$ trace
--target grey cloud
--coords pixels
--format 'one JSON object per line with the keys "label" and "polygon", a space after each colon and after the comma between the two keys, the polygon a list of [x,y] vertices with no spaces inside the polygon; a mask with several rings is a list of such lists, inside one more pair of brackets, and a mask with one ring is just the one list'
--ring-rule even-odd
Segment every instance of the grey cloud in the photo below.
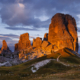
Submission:
{"label": "grey cloud", "polygon": [[28,28],[20,27],[5,27],[6,29],[15,30],[21,30],[32,31],[40,31],[38,29],[34,28],[30,29],[32,28]]}
{"label": "grey cloud", "polygon": [[20,2],[20,3],[24,1],[25,0],[0,0],[0,3],[15,3]]}
{"label": "grey cloud", "polygon": [[7,4],[3,6],[0,12],[1,16],[2,22],[7,24],[7,25],[11,26],[22,25],[20,24],[29,26],[33,25],[37,25],[35,24],[40,22],[40,20],[38,19],[34,19],[34,16],[32,12],[31,11],[31,10],[26,9],[28,10],[24,9],[26,10],[20,8],[18,5],[19,4]]}
{"label": "grey cloud", "polygon": [[14,3],[16,1],[14,0],[0,0],[0,3]]}
{"label": "grey cloud", "polygon": [[[43,0],[17,0],[19,1],[13,0],[6,0],[6,3],[5,0],[0,0],[0,1],[3,5],[0,12],[1,16],[2,22],[5,23],[11,27],[5,27],[8,29],[17,30],[21,30],[21,28],[19,29],[20,28],[15,28],[16,25],[20,25],[33,26],[34,28],[38,27],[36,28],[44,28],[49,27],[50,20],[53,15],[60,12],[64,13],[69,14],[76,18],[77,22],[78,21],[78,17],[76,15],[80,13],[79,6],[80,8],[80,0],[75,0],[77,1],[73,0],[47,0],[49,1]],[[45,21],[41,21],[41,20],[37,18],[36,20],[34,17],[35,16],[41,17],[39,16],[44,15],[50,18],[49,19],[47,22],[47,20]],[[25,7],[24,9],[20,9],[17,3],[17,2],[22,3]],[[25,28],[22,28],[23,31]],[[31,28],[30,30],[32,30]],[[7,4],[8,3],[10,4]]]}
{"label": "grey cloud", "polygon": [[6,37],[5,37],[0,37],[0,40],[4,40],[9,41],[13,39]]}
{"label": "grey cloud", "polygon": [[11,37],[9,38],[19,38],[19,36],[14,34],[0,34],[0,37],[1,35],[3,39]]}

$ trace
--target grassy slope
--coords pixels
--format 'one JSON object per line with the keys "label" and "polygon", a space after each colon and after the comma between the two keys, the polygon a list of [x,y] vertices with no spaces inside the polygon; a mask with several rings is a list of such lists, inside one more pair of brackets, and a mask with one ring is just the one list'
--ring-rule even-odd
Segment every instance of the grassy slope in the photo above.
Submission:
{"label": "grassy slope", "polygon": [[[30,65],[37,62],[44,60],[48,58],[54,58],[54,57],[53,54],[51,55],[46,56],[33,60],[29,61],[25,63],[20,64],[15,66],[9,67],[0,67],[0,80],[54,80],[52,79],[57,80],[65,80],[63,79],[67,80],[71,79],[69,80],[73,79],[72,80],[76,79],[74,80],[78,79],[76,80],[80,79],[80,74],[79,76],[80,72],[80,67],[78,66],[74,68],[75,67],[71,68],[73,67],[67,67],[56,61],[52,61],[46,65],[40,68],[36,73],[32,73],[31,70],[31,69]],[[80,58],[74,57],[68,57],[62,58],[61,56],[60,60],[65,63],[77,65],[77,64],[80,65]],[[57,58],[57,57],[61,51],[54,54],[57,54],[54,56],[56,56],[55,58]]]}

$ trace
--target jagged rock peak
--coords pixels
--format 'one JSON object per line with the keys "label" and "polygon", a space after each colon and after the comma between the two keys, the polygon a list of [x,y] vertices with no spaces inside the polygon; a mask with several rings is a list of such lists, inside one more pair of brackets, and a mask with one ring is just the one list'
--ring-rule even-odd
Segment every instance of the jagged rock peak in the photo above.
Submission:
{"label": "jagged rock peak", "polygon": [[1,51],[4,50],[9,50],[9,49],[5,40],[2,41],[2,46]]}
{"label": "jagged rock peak", "polygon": [[26,48],[31,46],[31,43],[29,39],[29,33],[23,33],[25,34],[21,34],[20,37],[19,41],[16,45],[15,43],[15,50],[17,50],[26,49]]}
{"label": "jagged rock peak", "polygon": [[71,15],[67,14],[58,13],[54,15],[51,20],[51,23],[49,27],[48,41],[54,45],[55,45],[59,48],[58,49],[66,47],[71,49],[75,51],[78,51],[78,41],[77,30],[76,21],[75,20]]}

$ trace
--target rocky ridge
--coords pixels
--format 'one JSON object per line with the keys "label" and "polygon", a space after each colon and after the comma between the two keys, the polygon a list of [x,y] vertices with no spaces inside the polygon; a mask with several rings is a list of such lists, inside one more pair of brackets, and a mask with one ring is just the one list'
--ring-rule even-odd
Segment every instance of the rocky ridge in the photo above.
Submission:
{"label": "rocky ridge", "polygon": [[[32,44],[30,51],[29,48],[23,48],[23,51],[20,51],[19,56],[21,57],[19,57],[20,59],[24,57],[25,58],[27,57],[28,59],[32,59],[41,57],[45,55],[51,54],[52,52],[56,52],[61,49],[66,48],[72,49],[72,50],[77,52],[78,50],[78,43],[77,28],[75,19],[71,16],[66,14],[67,15],[60,13],[55,14],[53,17],[52,17],[50,26],[49,27],[49,33],[45,33],[44,36],[43,41],[42,38],[38,37],[35,39],[33,39],[33,46]],[[27,37],[27,33],[24,34],[26,34],[25,36]],[[24,42],[26,40],[27,42],[27,39],[24,40],[23,38]]]}
{"label": "rocky ridge", "polygon": [[[65,48],[68,48],[72,50],[71,52],[76,51],[75,54],[76,56],[76,53],[78,57],[77,50],[78,52],[78,40],[77,31],[76,22],[74,18],[72,16],[59,13],[56,14],[52,17],[50,26],[49,27],[49,32],[44,34],[44,37],[42,41],[42,38],[38,37],[35,39],[33,39],[33,43],[31,46],[31,43],[29,39],[29,33],[25,33],[20,35],[20,39],[19,39],[18,43],[15,44],[15,50],[12,54],[11,52],[9,53],[10,50],[9,49],[7,45],[6,41],[3,41],[3,45],[1,49],[1,52],[6,51],[8,52],[4,54],[8,54],[4,57],[8,57],[8,59],[12,57],[12,60],[16,63],[14,64],[18,64],[18,60],[20,64],[21,62],[19,61],[24,61],[24,63],[27,59],[27,61],[30,60],[41,57],[47,55],[53,54],[57,55],[55,54],[60,50],[62,50]],[[66,58],[67,53],[64,52],[64,51],[62,52],[64,53],[59,55],[64,55]],[[8,60],[4,58],[4,61]],[[68,56],[70,56],[69,53]]]}

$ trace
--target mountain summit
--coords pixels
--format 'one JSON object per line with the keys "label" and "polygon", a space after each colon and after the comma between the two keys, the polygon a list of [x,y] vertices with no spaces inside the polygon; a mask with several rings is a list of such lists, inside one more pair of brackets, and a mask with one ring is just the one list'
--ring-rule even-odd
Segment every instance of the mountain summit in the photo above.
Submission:
{"label": "mountain summit", "polygon": [[59,49],[61,49],[65,47],[69,48],[75,51],[78,51],[78,42],[77,29],[76,22],[74,18],[70,15],[66,14],[67,15],[60,13],[58,13],[54,15],[51,20],[51,23],[49,27],[48,41],[52,44],[54,45]]}

